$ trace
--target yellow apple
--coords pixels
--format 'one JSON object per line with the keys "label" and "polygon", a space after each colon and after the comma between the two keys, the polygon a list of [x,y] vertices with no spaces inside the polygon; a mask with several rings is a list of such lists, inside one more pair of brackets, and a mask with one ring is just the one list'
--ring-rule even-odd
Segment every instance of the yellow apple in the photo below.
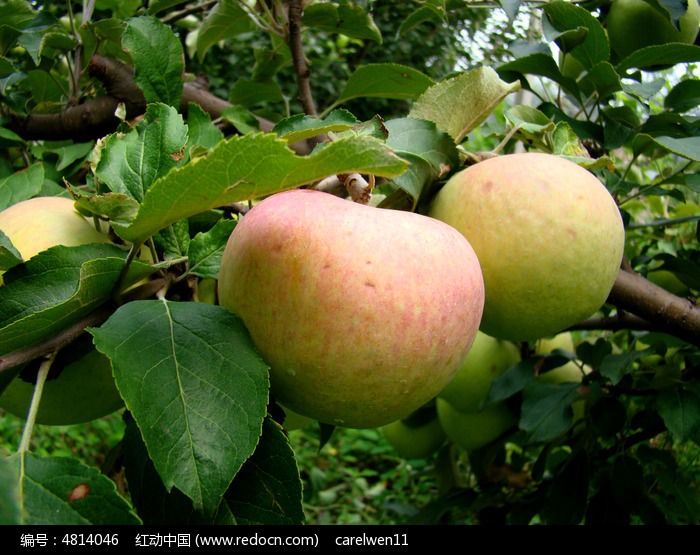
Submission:
{"label": "yellow apple", "polygon": [[36,197],[16,203],[0,212],[0,229],[10,240],[25,261],[42,251],[57,245],[70,246],[77,246],[94,242],[105,243],[110,241],[108,235],[96,229],[94,225],[75,210],[73,200],[65,197],[49,197]]}
{"label": "yellow apple", "polygon": [[606,188],[592,173],[565,158],[545,153],[530,152],[499,156],[481,161],[454,174],[437,194],[429,210],[429,215],[454,227],[463,233],[477,253],[483,272],[486,294],[481,330],[489,335],[513,341],[522,341],[555,334],[598,311],[605,302],[618,273],[624,249],[625,235],[622,219],[616,203]]}

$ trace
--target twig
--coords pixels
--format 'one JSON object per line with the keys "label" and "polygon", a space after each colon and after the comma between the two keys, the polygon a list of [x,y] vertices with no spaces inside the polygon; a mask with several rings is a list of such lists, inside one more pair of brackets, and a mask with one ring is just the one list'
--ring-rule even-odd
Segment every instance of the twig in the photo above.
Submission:
{"label": "twig", "polygon": [[302,0],[290,0],[289,5],[288,40],[296,75],[299,92],[299,99],[301,102],[305,113],[308,115],[316,116],[317,112],[310,85],[310,71],[307,65],[302,46],[301,35],[301,20],[303,9]]}
{"label": "twig", "polygon": [[24,426],[22,435],[18,449],[18,453],[26,452],[29,448],[35,422],[43,392],[43,388],[52,365],[58,352],[58,348],[50,354],[48,358],[41,363],[38,373],[35,386],[30,404],[29,411]]}

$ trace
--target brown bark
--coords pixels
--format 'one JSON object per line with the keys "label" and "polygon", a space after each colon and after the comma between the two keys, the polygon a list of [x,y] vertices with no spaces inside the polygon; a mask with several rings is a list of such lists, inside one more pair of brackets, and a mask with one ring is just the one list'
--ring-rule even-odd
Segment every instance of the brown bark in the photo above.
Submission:
{"label": "brown bark", "polygon": [[653,283],[640,275],[623,269],[619,272],[608,299],[609,303],[621,309],[647,321],[656,329],[667,332],[693,344],[700,346],[700,308],[690,299],[678,297]]}

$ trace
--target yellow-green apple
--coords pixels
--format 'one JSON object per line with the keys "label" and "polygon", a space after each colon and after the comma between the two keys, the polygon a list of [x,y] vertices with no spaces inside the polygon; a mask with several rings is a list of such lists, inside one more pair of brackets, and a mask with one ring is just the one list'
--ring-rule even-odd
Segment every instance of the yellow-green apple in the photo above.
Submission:
{"label": "yellow-green apple", "polygon": [[486,295],[481,330],[492,336],[514,341],[533,340],[540,337],[553,335],[596,312],[604,304],[616,278],[623,254],[625,235],[622,219],[616,203],[602,182],[584,168],[565,158],[546,153],[531,152],[498,156],[482,161],[455,173],[437,193],[429,210],[429,215],[454,227],[463,233],[477,253],[483,273]]}
{"label": "yellow-green apple", "polygon": [[[94,349],[88,348],[87,353],[63,365],[58,358],[55,366],[61,366],[60,374],[54,379],[49,379],[45,382],[36,419],[37,423],[45,425],[70,425],[90,421],[114,412],[123,406],[123,401],[115,385],[109,359]],[[26,418],[35,387],[33,382],[23,380],[21,375],[14,378],[0,396],[0,406],[8,412],[21,418]]]}
{"label": "yellow-green apple", "polygon": [[[10,240],[25,261],[42,251],[57,245],[76,246],[91,243],[105,243],[110,241],[108,234],[97,230],[94,225],[75,210],[73,201],[67,197],[36,197],[16,203],[0,212],[0,229]],[[122,404],[111,374],[111,366],[108,359],[93,349],[84,356],[84,360],[68,366],[54,379],[47,381],[42,395],[37,421],[43,424],[70,424],[93,419],[112,412]],[[25,417],[35,385],[16,377],[8,386],[0,397],[0,406],[15,415]]]}
{"label": "yellow-green apple", "polygon": [[492,337],[479,331],[467,356],[453,378],[440,393],[439,397],[449,402],[453,407],[462,412],[474,412],[479,410],[486,399],[493,380],[520,360],[520,354],[518,348],[512,342]]}
{"label": "yellow-green apple", "polygon": [[75,246],[96,242],[103,243],[109,242],[109,236],[95,228],[95,226],[74,209],[74,200],[65,197],[45,196],[21,201],[0,212],[0,229],[10,240],[25,261],[40,252],[56,245]]}
{"label": "yellow-green apple", "polygon": [[444,399],[438,398],[436,402],[437,413],[439,421],[448,438],[457,445],[468,451],[478,449],[496,440],[518,422],[516,417],[505,403],[501,402],[488,405],[478,412],[461,412]]}
{"label": "yellow-green apple", "polygon": [[231,234],[222,257],[218,285],[219,303],[241,317],[260,353],[270,366],[271,391],[279,402],[298,413],[328,424],[355,428],[378,427],[405,417],[437,395],[450,380],[471,347],[483,311],[484,291],[479,261],[468,241],[455,228],[421,214],[362,205],[314,190],[293,190],[272,195],[255,205],[241,220]]}
{"label": "yellow-green apple", "polygon": [[604,20],[611,48],[614,54],[621,59],[644,47],[677,42],[678,43],[692,44],[696,39],[700,26],[700,7],[697,0],[688,0],[686,12],[681,16],[678,28],[671,21],[669,16],[647,2],[643,0],[612,0],[608,13]]}
{"label": "yellow-green apple", "polygon": [[399,456],[408,459],[417,459],[430,457],[434,453],[445,443],[446,435],[436,415],[426,421],[413,426],[410,421],[398,420],[381,427],[383,435]]}

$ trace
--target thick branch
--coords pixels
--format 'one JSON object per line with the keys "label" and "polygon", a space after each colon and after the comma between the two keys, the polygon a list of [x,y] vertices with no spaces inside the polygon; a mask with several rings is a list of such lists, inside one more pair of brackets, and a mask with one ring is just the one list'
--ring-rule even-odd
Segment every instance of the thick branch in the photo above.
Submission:
{"label": "thick branch", "polygon": [[659,329],[683,339],[693,344],[700,346],[700,309],[694,302],[689,299],[678,297],[660,287],[638,274],[624,270],[620,270],[608,299],[608,302],[651,323],[654,329]]}
{"label": "thick branch", "polygon": [[[32,114],[25,116],[11,115],[8,127],[27,140],[65,140],[84,141],[98,139],[115,131],[120,121],[114,114],[120,102],[126,107],[126,117],[131,119],[143,114],[146,108],[146,103],[143,93],[134,80],[132,68],[116,60],[99,55],[94,55],[88,67],[89,74],[103,82],[106,94],[78,105],[66,108],[63,112],[52,114]],[[233,105],[214,95],[194,82],[183,83],[183,91],[180,109],[185,113],[190,102],[198,104],[214,119],[220,117],[223,111]],[[307,142],[300,142],[289,146],[297,153],[303,155],[311,152]],[[265,118],[257,117],[261,130],[268,133],[275,125]]]}

